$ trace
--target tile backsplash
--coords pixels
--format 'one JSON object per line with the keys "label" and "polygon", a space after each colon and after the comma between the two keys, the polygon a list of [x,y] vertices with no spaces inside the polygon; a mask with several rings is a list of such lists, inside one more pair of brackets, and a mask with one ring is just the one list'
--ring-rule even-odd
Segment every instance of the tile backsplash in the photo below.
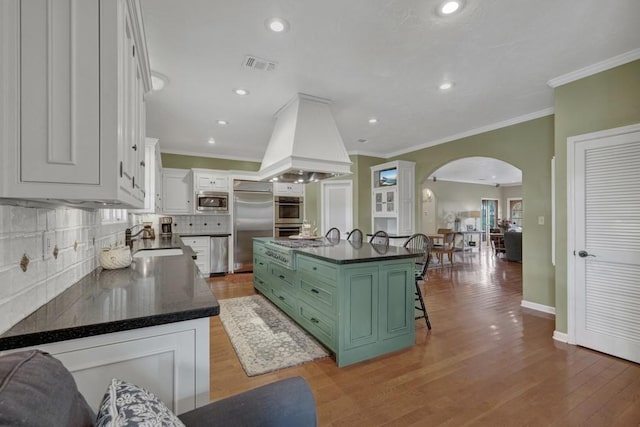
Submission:
{"label": "tile backsplash", "polygon": [[[103,223],[101,210],[89,209],[57,208],[40,208],[0,205],[0,334],[69,287],[98,266],[96,255],[101,248],[124,243],[124,231],[129,222]],[[29,261],[26,271],[22,271],[20,264],[24,254]],[[57,246],[57,258],[52,254]]]}
{"label": "tile backsplash", "polygon": [[[172,233],[192,234],[203,233],[209,234],[212,233],[227,233],[231,232],[231,228],[230,215],[172,215],[173,220]],[[159,215],[153,214],[151,215],[140,215],[141,221],[146,221],[153,222],[153,226],[157,233],[160,228],[158,224],[159,220],[158,218],[164,216],[171,216],[169,215]]]}

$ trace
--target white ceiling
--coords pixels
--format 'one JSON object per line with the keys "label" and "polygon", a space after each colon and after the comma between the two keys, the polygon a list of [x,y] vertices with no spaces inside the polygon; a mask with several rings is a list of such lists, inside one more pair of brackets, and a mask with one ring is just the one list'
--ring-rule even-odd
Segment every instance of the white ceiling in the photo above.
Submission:
{"label": "white ceiling", "polygon": [[439,181],[450,181],[479,184],[495,186],[496,184],[509,186],[522,184],[522,174],[521,170],[505,162],[496,159],[484,157],[469,157],[453,161],[443,166],[430,175],[429,179],[435,178]]}
{"label": "white ceiling", "polygon": [[[466,7],[459,14],[445,18],[435,13],[438,0],[182,0],[142,0],[151,68],[170,78],[164,90],[148,96],[147,135],[159,138],[162,151],[259,161],[264,154],[274,123],[273,114],[299,92],[331,99],[336,122],[349,152],[385,157],[524,115],[532,117],[548,114],[553,106],[552,90],[547,84],[548,80],[640,47],[640,0],[466,0]],[[278,62],[275,70],[269,72],[243,68],[242,63],[247,53]],[[264,20],[274,16],[284,17],[290,24],[290,30],[282,35],[267,31]],[[446,78],[455,82],[454,88],[444,93],[437,86]],[[241,86],[251,93],[241,98],[231,91]],[[228,127],[217,126],[217,119],[229,120]],[[369,125],[368,118],[378,117],[378,125]],[[213,146],[206,142],[211,136],[217,141]]]}

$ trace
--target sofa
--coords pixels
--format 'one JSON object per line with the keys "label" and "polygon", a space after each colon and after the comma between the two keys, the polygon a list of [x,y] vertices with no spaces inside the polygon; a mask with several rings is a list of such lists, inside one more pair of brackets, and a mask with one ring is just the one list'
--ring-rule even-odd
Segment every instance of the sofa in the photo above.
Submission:
{"label": "sofa", "polygon": [[30,350],[0,355],[0,426],[79,426],[144,425],[148,415],[154,422],[145,425],[189,426],[317,426],[317,416],[314,398],[305,380],[300,377],[284,379],[201,407],[176,416],[150,392],[121,380],[114,379],[110,384],[105,384],[105,395],[98,414],[94,413],[78,389],[71,373],[55,358],[47,353],[37,350]]}

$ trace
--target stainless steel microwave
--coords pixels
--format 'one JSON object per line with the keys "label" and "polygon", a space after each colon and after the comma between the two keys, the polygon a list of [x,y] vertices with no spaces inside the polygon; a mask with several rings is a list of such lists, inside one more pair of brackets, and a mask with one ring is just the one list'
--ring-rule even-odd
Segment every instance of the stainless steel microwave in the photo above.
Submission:
{"label": "stainless steel microwave", "polygon": [[195,204],[196,212],[205,213],[228,213],[228,193],[212,192],[204,191],[200,191],[195,193]]}

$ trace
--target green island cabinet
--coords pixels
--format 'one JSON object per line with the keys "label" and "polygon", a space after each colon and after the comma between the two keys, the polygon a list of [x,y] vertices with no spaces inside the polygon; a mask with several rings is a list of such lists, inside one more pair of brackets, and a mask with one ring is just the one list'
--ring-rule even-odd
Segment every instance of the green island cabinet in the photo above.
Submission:
{"label": "green island cabinet", "polygon": [[[254,239],[254,287],[334,353],[339,367],[345,366],[381,355],[413,346],[415,338],[414,303],[414,257],[395,257],[394,256],[358,259],[332,259],[328,256],[320,257],[316,254],[306,254],[304,250],[289,250],[289,266],[272,257],[265,240]],[[349,245],[352,243],[342,241],[339,245]],[[345,253],[336,247],[337,252]],[[395,252],[401,249],[391,248]]]}

